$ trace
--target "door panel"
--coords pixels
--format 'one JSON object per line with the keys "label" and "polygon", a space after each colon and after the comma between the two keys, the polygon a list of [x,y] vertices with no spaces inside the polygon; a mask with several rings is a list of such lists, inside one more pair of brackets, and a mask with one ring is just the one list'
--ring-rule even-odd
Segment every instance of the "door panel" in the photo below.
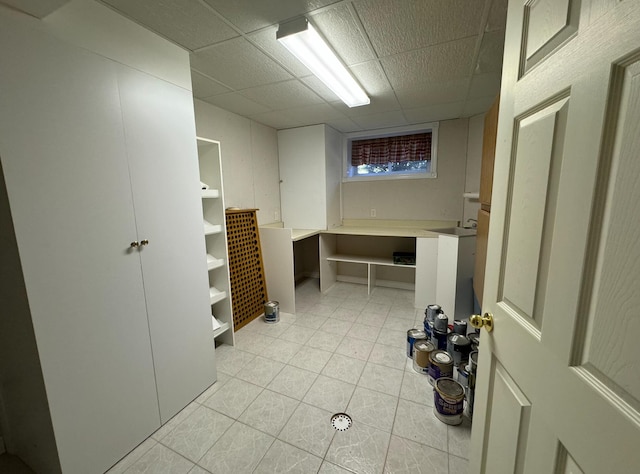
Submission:
{"label": "door panel", "polygon": [[[484,435],[496,423],[523,439],[522,422],[517,416],[507,417],[511,402],[497,389],[502,366],[531,405],[526,441],[517,446],[515,472],[535,473],[592,472],[637,473],[640,461],[640,364],[635,336],[639,331],[640,241],[637,237],[640,225],[640,124],[640,0],[557,2],[558,11],[551,9],[551,2],[512,0],[509,5],[483,303],[483,310],[494,314],[494,331],[482,336],[472,439],[471,472],[493,472],[491,463],[503,451],[506,440]],[[582,23],[560,42],[561,32],[570,28],[576,15]],[[541,53],[545,57],[523,74],[523,65]],[[543,13],[550,15],[544,22],[532,17]],[[575,14],[577,7],[585,7],[589,13]],[[537,45],[528,50],[529,38]]]}
{"label": "door panel", "polygon": [[148,75],[123,66],[118,69],[118,75],[131,177],[138,240],[148,239],[149,244],[139,248],[141,258],[158,394],[161,417],[163,424],[215,381],[214,349],[204,240],[194,117],[190,92]]}
{"label": "door panel", "polygon": [[489,393],[490,403],[490,424],[485,435],[490,446],[501,446],[501,451],[493,450],[488,453],[483,468],[485,472],[498,474],[505,473],[522,472],[523,455],[524,449],[518,449],[525,446],[529,427],[529,423],[531,404],[502,365],[495,360],[494,375]]}

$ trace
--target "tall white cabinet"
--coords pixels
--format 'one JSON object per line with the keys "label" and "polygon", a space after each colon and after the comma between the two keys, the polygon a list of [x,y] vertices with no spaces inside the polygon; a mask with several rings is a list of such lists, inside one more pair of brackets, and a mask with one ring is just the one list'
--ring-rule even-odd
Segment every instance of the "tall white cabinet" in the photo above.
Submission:
{"label": "tall white cabinet", "polygon": [[203,216],[203,220],[206,249],[207,266],[209,281],[209,294],[211,310],[213,336],[217,342],[233,345],[234,341],[233,315],[231,302],[230,283],[225,215],[224,192],[222,173],[222,165],[220,143],[214,140],[198,137],[197,142]]}
{"label": "tall white cabinet", "polygon": [[0,386],[2,433],[9,452],[18,455],[37,472],[96,473],[105,471],[215,381],[214,347],[212,341],[200,199],[192,99],[188,90],[53,38],[34,21],[12,13],[0,12],[0,155],[3,179],[0,185],[0,216],[3,232],[0,244],[3,260],[0,283],[3,316],[0,322]]}

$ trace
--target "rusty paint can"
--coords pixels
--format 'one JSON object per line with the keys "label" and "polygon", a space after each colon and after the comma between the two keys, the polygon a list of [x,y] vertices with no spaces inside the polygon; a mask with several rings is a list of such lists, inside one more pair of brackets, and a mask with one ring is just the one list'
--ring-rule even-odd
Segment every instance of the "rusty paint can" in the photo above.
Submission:
{"label": "rusty paint can", "polygon": [[434,415],[441,421],[450,425],[458,425],[462,423],[463,419],[465,391],[463,386],[452,378],[444,377],[435,381],[434,386]]}

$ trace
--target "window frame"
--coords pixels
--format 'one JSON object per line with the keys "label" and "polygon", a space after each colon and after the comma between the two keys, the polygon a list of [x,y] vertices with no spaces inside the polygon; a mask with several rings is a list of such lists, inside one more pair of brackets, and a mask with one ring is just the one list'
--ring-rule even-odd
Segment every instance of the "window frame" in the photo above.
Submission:
{"label": "window frame", "polygon": [[[343,146],[343,171],[342,182],[354,182],[388,180],[419,179],[432,179],[437,178],[437,151],[439,122],[431,122],[407,126],[395,127],[382,129],[370,130],[348,133],[344,135]],[[408,135],[427,132],[431,132],[431,160],[429,172],[408,173],[396,172],[388,172],[384,174],[376,175],[351,175],[351,143],[356,140],[382,138],[396,136]]]}

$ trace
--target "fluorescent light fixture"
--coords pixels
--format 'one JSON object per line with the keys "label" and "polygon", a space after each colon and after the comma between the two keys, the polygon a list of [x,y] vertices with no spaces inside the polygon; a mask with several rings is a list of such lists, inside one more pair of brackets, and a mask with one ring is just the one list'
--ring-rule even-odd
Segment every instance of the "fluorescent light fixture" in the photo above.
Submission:
{"label": "fluorescent light fixture", "polygon": [[364,91],[350,74],[342,63],[313,26],[306,18],[302,17],[280,24],[276,37],[286,48],[329,88],[349,107],[355,107],[369,104],[370,100]]}

